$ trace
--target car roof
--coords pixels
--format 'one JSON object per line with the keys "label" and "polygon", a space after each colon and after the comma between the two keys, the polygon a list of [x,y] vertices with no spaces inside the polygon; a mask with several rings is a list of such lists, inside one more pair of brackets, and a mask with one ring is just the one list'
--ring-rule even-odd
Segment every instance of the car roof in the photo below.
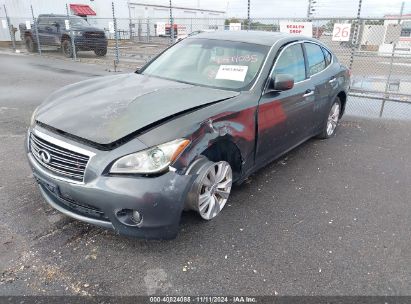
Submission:
{"label": "car roof", "polygon": [[224,40],[249,43],[271,46],[279,40],[284,38],[288,38],[298,40],[306,39],[306,37],[300,36],[291,35],[283,33],[278,32],[256,31],[248,31],[243,30],[239,31],[223,31],[207,32],[203,32],[197,35],[190,37],[186,39],[195,39],[200,38],[209,39]]}

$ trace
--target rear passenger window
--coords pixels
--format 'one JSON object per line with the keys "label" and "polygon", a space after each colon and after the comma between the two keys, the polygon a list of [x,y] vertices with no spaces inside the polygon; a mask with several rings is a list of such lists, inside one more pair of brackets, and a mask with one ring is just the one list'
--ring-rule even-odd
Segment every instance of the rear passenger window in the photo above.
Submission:
{"label": "rear passenger window", "polygon": [[327,66],[331,63],[332,57],[331,53],[328,50],[324,48],[322,48],[323,52],[325,57],[326,65]]}
{"label": "rear passenger window", "polygon": [[277,60],[273,73],[276,74],[288,74],[293,76],[295,82],[303,81],[306,77],[305,72],[305,65],[303,52],[301,44],[295,44],[285,48]]}
{"label": "rear passenger window", "polygon": [[320,46],[316,44],[310,43],[305,43],[306,55],[307,55],[308,63],[308,68],[309,74],[310,76],[315,74],[318,73],[324,69],[325,69],[326,65],[324,55]]}

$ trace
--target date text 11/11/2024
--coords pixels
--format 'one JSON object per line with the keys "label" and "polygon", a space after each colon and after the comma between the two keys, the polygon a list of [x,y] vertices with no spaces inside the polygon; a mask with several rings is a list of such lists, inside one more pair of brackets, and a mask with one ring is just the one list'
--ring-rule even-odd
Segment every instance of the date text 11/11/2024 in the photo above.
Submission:
{"label": "date text 11/11/2024", "polygon": [[257,299],[255,297],[241,296],[234,296],[230,297],[222,296],[198,296],[194,297],[188,296],[155,296],[149,298],[150,303],[257,303]]}

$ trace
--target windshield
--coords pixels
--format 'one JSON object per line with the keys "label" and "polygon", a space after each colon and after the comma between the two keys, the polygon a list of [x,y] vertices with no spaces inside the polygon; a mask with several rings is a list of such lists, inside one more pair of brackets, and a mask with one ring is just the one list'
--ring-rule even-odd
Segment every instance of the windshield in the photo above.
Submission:
{"label": "windshield", "polygon": [[72,26],[90,26],[88,22],[84,19],[82,17],[76,16],[70,16],[70,22]]}
{"label": "windshield", "polygon": [[231,90],[244,90],[251,86],[255,79],[269,50],[268,46],[239,42],[198,38],[196,39],[187,39],[180,42],[166,51],[146,67],[142,69],[142,74],[193,84]]}

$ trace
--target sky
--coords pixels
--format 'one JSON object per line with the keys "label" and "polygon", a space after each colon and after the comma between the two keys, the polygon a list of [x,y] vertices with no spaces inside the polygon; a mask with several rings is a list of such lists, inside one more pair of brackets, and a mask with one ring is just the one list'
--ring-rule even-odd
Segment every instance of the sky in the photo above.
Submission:
{"label": "sky", "polygon": [[[251,6],[251,17],[259,18],[278,17],[306,17],[307,14],[308,0],[250,0]],[[245,17],[247,14],[247,0],[172,0],[173,5],[188,7],[198,7],[208,9],[222,10],[227,12],[227,17]],[[335,17],[339,16],[348,17],[356,17],[358,8],[358,0],[312,0],[317,2],[314,6],[316,10],[313,16],[324,17]],[[401,6],[402,0],[363,0],[361,17],[380,17],[386,14],[399,14]],[[405,5],[404,14],[411,13],[411,0],[405,0]],[[168,3],[168,1],[163,2]]]}

